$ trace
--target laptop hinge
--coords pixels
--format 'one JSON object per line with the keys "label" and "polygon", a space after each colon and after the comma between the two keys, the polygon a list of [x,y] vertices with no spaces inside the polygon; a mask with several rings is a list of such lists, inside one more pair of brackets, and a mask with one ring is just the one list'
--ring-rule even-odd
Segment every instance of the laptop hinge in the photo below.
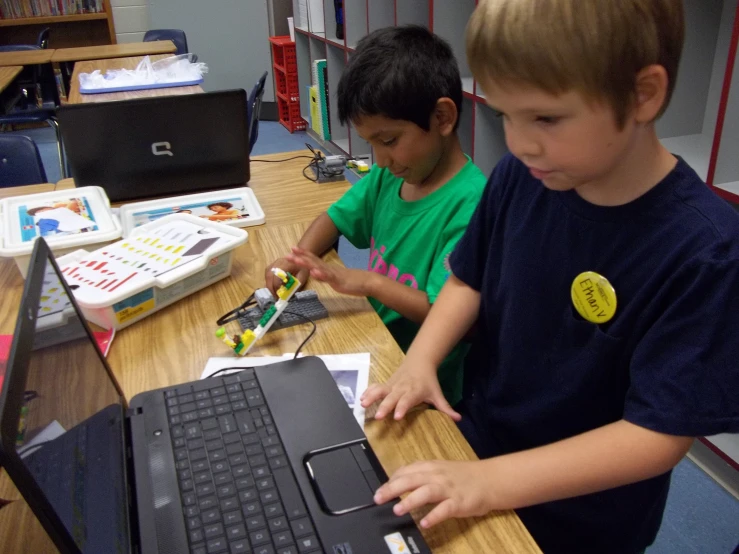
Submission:
{"label": "laptop hinge", "polygon": [[124,431],[126,436],[124,445],[125,449],[126,479],[129,523],[131,553],[138,554],[142,551],[139,542],[140,536],[138,522],[138,513],[136,495],[136,488],[132,446],[132,432],[130,418],[140,412],[140,408],[134,410],[130,409],[126,409],[126,416],[124,422]]}

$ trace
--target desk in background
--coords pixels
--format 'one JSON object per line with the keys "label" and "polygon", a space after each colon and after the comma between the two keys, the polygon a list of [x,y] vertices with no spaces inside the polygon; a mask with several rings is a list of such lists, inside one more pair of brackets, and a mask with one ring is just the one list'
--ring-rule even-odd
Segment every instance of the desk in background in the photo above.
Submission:
{"label": "desk in background", "polygon": [[23,70],[23,66],[0,66],[0,93],[4,91],[13,81],[20,73]]}
{"label": "desk in background", "polygon": [[0,52],[0,67],[5,66],[21,66],[28,65],[49,63],[55,51],[54,49],[41,49],[39,50],[16,51],[4,52]]}
{"label": "desk in background", "polygon": [[[98,102],[115,101],[138,98],[160,96],[181,95],[205,92],[199,85],[120,92],[93,94],[81,94],[79,84],[79,73],[91,73],[95,70],[99,70],[103,73],[111,69],[126,69],[133,70],[143,60],[144,56],[129,57],[89,60],[76,63],[72,74],[68,97],[68,103],[72,104]],[[169,55],[150,56],[151,61],[155,61],[169,57]]]}
{"label": "desk in background", "polygon": [[162,41],[140,42],[70,48],[56,49],[51,61],[55,63],[59,63],[66,91],[69,88],[74,62],[90,60],[164,54],[172,54],[176,52],[176,47],[171,40]]}
{"label": "desk in background", "polygon": [[[197,379],[209,357],[231,355],[230,350],[214,337],[217,318],[241,302],[256,288],[263,286],[265,265],[285,253],[290,245],[296,244],[310,222],[350,187],[347,182],[317,184],[303,178],[301,172],[308,160],[299,159],[277,164],[254,164],[250,183],[268,219],[265,225],[247,228],[249,241],[234,251],[233,269],[230,277],[201,290],[117,333],[107,359],[128,400],[139,392]],[[370,380],[374,382],[386,380],[403,360],[403,354],[366,299],[341,295],[323,283],[310,282],[309,287],[315,289],[331,315],[328,319],[319,321],[316,335],[302,350],[306,354],[371,352]],[[412,412],[404,421],[368,421],[364,430],[389,475],[402,465],[424,459],[475,460],[475,455],[452,421],[436,410]],[[489,552],[531,553],[540,551],[514,512],[499,512],[484,517],[450,521],[422,533],[434,552],[454,554]],[[0,511],[0,541],[10,551],[48,552],[49,540],[21,499]],[[0,260],[0,290],[4,290],[4,300],[0,305],[0,333],[12,334],[23,284],[13,260]],[[307,334],[309,326],[297,326],[268,333],[251,351],[254,356],[273,355],[294,351]],[[8,498],[19,498],[12,486],[0,480],[0,491]],[[337,254],[332,251],[325,258],[330,264],[342,264]],[[287,153],[260,157],[264,159],[283,159],[297,153]],[[423,510],[412,513],[417,522],[427,511]],[[56,187],[69,187],[72,180],[65,180]],[[234,360],[248,363],[248,358]]]}

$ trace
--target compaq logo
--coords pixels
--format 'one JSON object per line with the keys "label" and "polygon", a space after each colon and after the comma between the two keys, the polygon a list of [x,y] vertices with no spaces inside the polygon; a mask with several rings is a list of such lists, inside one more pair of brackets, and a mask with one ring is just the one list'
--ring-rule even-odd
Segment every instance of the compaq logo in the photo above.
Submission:
{"label": "compaq logo", "polygon": [[171,150],[171,146],[169,142],[156,142],[151,144],[152,153],[156,156],[161,156],[163,155],[172,156],[174,155]]}

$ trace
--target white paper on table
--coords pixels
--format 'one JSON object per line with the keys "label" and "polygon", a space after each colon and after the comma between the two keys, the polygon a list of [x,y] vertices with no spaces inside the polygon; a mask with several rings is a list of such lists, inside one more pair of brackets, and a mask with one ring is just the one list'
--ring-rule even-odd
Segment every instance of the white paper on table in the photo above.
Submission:
{"label": "white paper on table", "polygon": [[44,444],[53,440],[64,434],[66,431],[62,425],[56,420],[53,421],[21,447],[16,449],[21,458],[23,458],[27,455],[32,453]]}
{"label": "white paper on table", "polygon": [[68,232],[77,231],[95,226],[95,222],[83,217],[66,207],[60,207],[38,213],[35,217],[37,225],[39,220],[44,219],[56,220],[59,224],[57,230],[61,232]]}
{"label": "white paper on table", "polygon": [[[369,379],[370,353],[357,353],[355,354],[327,355],[317,356],[326,364],[340,391],[347,402],[360,426],[364,430],[365,410],[358,401],[361,396],[367,388]],[[293,353],[287,353],[280,356],[252,357],[245,358],[221,357],[210,358],[200,378],[203,379],[222,369],[234,367],[233,371],[224,372],[219,375],[226,375],[250,367],[261,366],[293,359]]]}

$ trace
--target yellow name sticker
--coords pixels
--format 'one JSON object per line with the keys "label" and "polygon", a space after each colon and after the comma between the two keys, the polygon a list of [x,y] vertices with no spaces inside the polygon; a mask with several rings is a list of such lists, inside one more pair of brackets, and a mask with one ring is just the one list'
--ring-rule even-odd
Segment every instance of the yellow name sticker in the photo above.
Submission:
{"label": "yellow name sticker", "polygon": [[574,279],[571,289],[572,302],[577,311],[583,318],[592,323],[601,324],[610,321],[616,313],[617,305],[617,299],[615,289],[605,277],[592,271],[588,271],[580,274]]}

